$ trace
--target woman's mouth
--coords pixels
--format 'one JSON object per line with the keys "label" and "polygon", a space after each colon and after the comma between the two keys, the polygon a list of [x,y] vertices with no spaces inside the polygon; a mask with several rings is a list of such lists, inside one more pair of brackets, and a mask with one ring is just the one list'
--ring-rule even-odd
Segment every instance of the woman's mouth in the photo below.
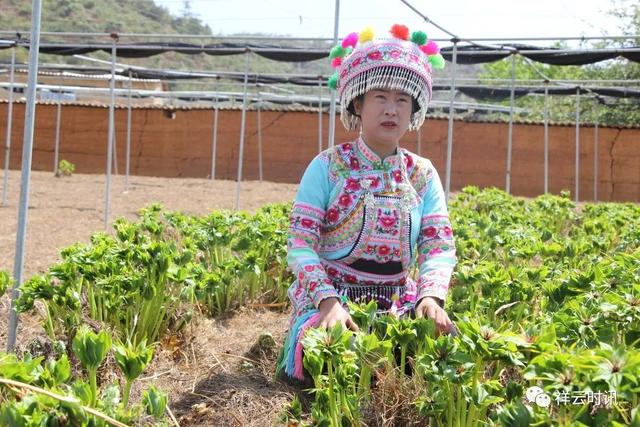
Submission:
{"label": "woman's mouth", "polygon": [[386,121],[381,123],[381,126],[387,129],[393,129],[397,127],[397,124],[394,122],[390,121]]}

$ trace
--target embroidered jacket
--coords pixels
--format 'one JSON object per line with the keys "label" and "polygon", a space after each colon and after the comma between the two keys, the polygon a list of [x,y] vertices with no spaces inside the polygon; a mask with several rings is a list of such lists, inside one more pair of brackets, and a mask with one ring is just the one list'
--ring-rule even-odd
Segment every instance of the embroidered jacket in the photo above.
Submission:
{"label": "embroidered jacket", "polygon": [[[437,172],[429,160],[399,148],[400,154],[381,159],[360,137],[356,141],[344,143],[324,151],[313,159],[303,175],[292,210],[288,238],[288,266],[295,274],[296,280],[289,289],[295,313],[299,315],[305,310],[317,307],[322,300],[331,297],[338,297],[337,286],[341,283],[365,285],[403,285],[410,281],[409,272],[417,260],[418,270],[414,288],[413,302],[427,296],[434,296],[443,302],[446,298],[453,269],[456,263],[455,244],[442,185]],[[399,161],[404,161],[406,174],[410,183],[411,196],[405,206],[408,213],[403,215],[399,202],[402,196],[403,171]]]}

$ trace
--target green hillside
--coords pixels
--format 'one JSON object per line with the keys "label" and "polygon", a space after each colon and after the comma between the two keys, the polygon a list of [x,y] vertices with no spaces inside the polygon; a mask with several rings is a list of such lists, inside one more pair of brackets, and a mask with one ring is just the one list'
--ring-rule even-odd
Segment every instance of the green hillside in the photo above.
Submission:
{"label": "green hillside", "polygon": [[[178,33],[187,31],[197,34],[211,34],[210,28],[195,19],[186,19],[171,16],[165,8],[158,6],[151,0],[58,0],[43,2],[42,21],[42,31],[104,32],[128,32],[133,30],[143,33]],[[24,29],[30,26],[31,0],[3,0],[3,13],[0,17],[0,26],[6,29],[13,28]]]}
{"label": "green hillside", "polygon": [[[157,5],[151,0],[48,0],[43,3],[41,31],[88,32],[100,33],[107,32],[129,33],[188,34],[211,35],[212,29],[197,18],[187,14],[183,16],[173,16],[166,8]],[[139,59],[119,58],[118,62],[127,64],[166,69],[189,70],[232,70],[241,71],[244,67],[244,59],[241,55],[212,57],[205,55],[185,55],[171,52],[149,58]],[[31,15],[31,0],[0,0],[0,29],[24,31],[23,37],[28,37]],[[279,73],[292,72],[301,73],[328,73],[330,69],[327,61],[316,61],[305,64],[294,64],[272,61],[253,55],[251,61],[251,71]],[[79,58],[50,55],[40,55],[41,63],[58,63],[96,65]],[[109,38],[57,38],[43,35],[42,41],[82,41],[109,42]],[[18,54],[18,61],[26,62],[28,57],[27,49],[19,49]],[[108,54],[101,52],[90,54],[94,58],[110,59]],[[190,42],[201,44],[203,40],[175,39],[164,39],[170,41]],[[0,51],[0,61],[9,61],[9,51]],[[150,41],[151,39],[142,40],[126,39],[125,42],[142,41]],[[204,43],[214,42],[209,40]]]}

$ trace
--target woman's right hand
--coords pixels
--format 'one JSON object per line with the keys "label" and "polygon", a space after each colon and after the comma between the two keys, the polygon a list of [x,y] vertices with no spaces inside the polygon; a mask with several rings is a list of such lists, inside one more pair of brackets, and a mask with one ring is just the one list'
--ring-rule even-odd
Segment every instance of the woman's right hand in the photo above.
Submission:
{"label": "woman's right hand", "polygon": [[347,311],[342,306],[339,299],[335,298],[328,298],[321,301],[318,307],[320,312],[320,316],[317,323],[316,327],[323,328],[330,328],[339,322],[346,328],[350,329],[355,332],[359,329]]}

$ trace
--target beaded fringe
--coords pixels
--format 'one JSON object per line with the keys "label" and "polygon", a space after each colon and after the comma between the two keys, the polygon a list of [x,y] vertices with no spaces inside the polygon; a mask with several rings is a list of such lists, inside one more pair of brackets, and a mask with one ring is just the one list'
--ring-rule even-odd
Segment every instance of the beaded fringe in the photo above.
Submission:
{"label": "beaded fringe", "polygon": [[406,286],[402,285],[398,286],[376,285],[363,285],[341,284],[336,286],[338,292],[346,295],[348,299],[357,303],[362,302],[367,302],[372,299],[382,299],[391,304],[393,301],[394,294],[398,297],[402,296],[406,291]]}
{"label": "beaded fringe", "polygon": [[360,73],[347,83],[341,97],[341,121],[345,127],[350,131],[358,129],[360,125],[360,118],[350,113],[347,108],[352,101],[357,97],[373,89],[381,89],[396,90],[404,92],[410,95],[417,100],[420,110],[414,113],[411,119],[409,130],[417,130],[423,124],[431,95],[429,90],[419,76],[415,72],[408,68],[393,66],[382,66]]}

